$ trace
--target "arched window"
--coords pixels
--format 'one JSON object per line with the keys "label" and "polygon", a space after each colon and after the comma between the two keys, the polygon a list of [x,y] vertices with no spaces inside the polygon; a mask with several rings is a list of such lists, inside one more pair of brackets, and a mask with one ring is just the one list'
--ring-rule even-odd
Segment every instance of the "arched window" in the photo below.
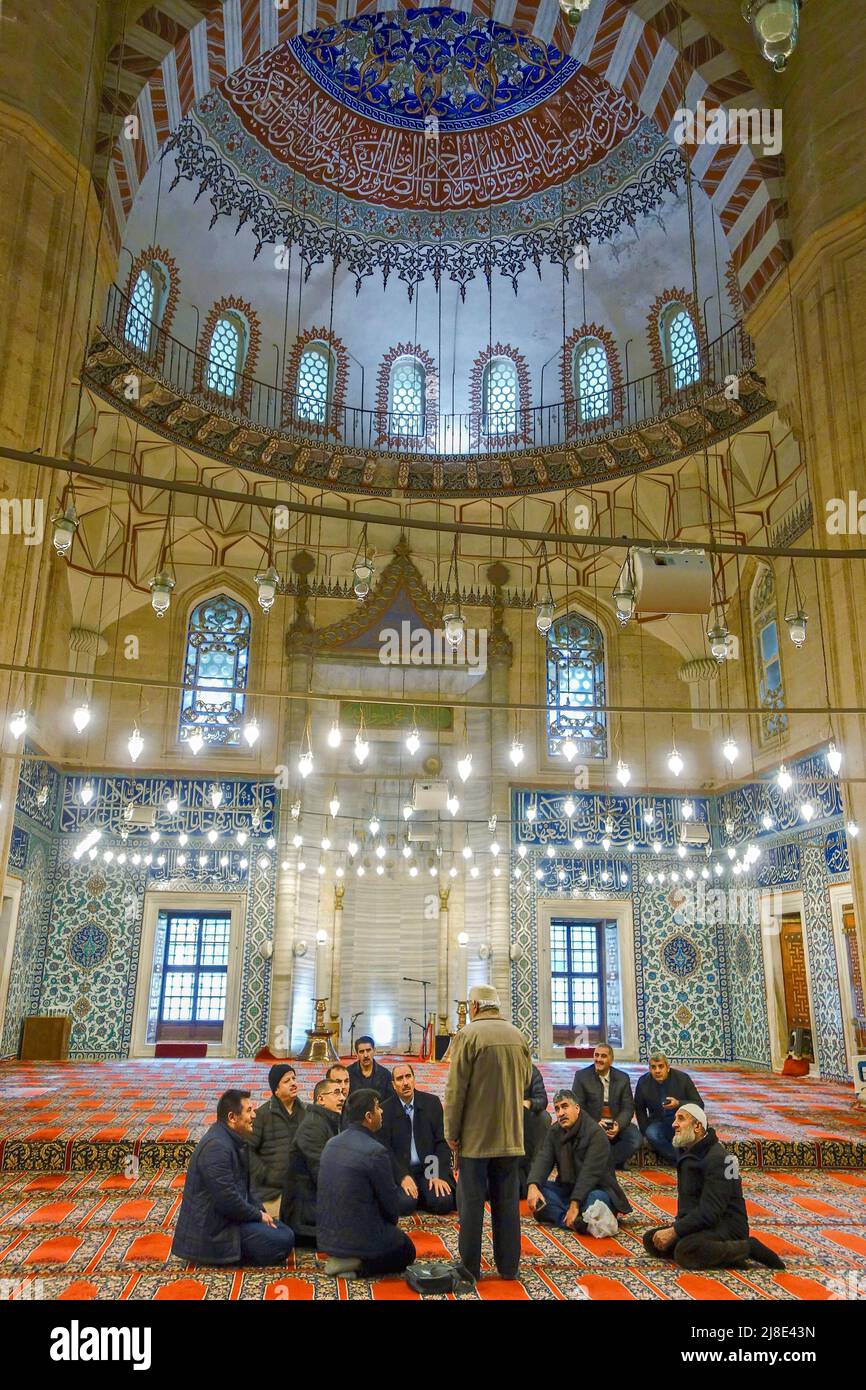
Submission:
{"label": "arched window", "polygon": [[672,389],[676,391],[698,382],[700,378],[700,355],[698,338],[692,314],[683,302],[673,301],[666,305],[659,318],[659,334],[664,364],[669,370]]}
{"label": "arched window", "polygon": [[573,357],[573,394],[578,406],[578,416],[581,421],[592,421],[611,416],[611,371],[606,348],[598,338],[586,337],[575,346]]}
{"label": "arched window", "polygon": [[577,758],[604,759],[607,755],[606,715],[603,709],[591,708],[605,703],[604,645],[602,632],[592,621],[578,613],[567,613],[554,620],[548,633],[546,654],[548,750],[551,755],[559,755],[564,740],[571,739],[577,747]]}
{"label": "arched window", "polygon": [[518,433],[518,414],[521,405],[519,379],[516,363],[509,357],[491,357],[484,367],[482,382],[483,420],[482,432],[490,437]]}
{"label": "arched window", "polygon": [[426,433],[426,373],[424,365],[416,356],[403,356],[396,358],[391,367],[388,387],[389,435],[423,437]]}
{"label": "arched window", "polygon": [[306,346],[300,356],[297,375],[297,396],[296,409],[298,419],[317,424],[325,424],[332,402],[335,371],[334,354],[326,342],[314,341]]}
{"label": "arched window", "polygon": [[232,313],[218,317],[211,335],[208,351],[206,385],[207,389],[232,398],[238,393],[239,377],[242,372],[246,339],[246,326],[238,314]]}
{"label": "arched window", "polygon": [[784,696],[774,572],[769,566],[761,565],[752,588],[751,607],[756,684],[758,693],[758,701],[762,708],[760,719],[762,740],[767,741],[787,728],[788,720],[783,708]]}
{"label": "arched window", "polygon": [[198,604],[191,612],[188,625],[179,729],[180,740],[186,741],[196,728],[208,744],[236,745],[240,739],[248,671],[251,620],[249,611],[236,600],[223,593]]}
{"label": "arched window", "polygon": [[132,347],[145,354],[151,351],[155,329],[159,327],[163,310],[168,296],[169,282],[168,272],[157,261],[151,261],[139,269],[132,285],[124,328],[124,337]]}

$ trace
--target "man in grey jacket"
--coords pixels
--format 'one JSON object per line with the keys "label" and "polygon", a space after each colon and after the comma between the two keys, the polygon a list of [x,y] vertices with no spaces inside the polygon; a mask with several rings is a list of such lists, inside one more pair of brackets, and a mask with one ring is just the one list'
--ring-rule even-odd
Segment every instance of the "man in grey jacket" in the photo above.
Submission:
{"label": "man in grey jacket", "polygon": [[528,1045],[522,1033],[501,1017],[499,995],[491,985],[474,986],[469,994],[469,1022],[456,1036],[452,1045],[449,1074],[445,1095],[445,1135],[454,1155],[459,1221],[459,1249],[461,1260],[477,1280],[480,1273],[484,1203],[490,1198],[494,1261],[502,1279],[516,1279],[520,1255],[519,1168],[524,1149],[523,1124],[524,1094],[531,1081],[532,1065]]}
{"label": "man in grey jacket", "polygon": [[[528,1205],[537,1221],[563,1226],[582,1234],[587,1232],[582,1213],[597,1200],[619,1215],[631,1212],[631,1206],[616,1177],[610,1161],[609,1144],[599,1125],[581,1108],[572,1091],[563,1089],[556,1092],[554,1099],[556,1122],[548,1131],[533,1161],[529,1176]],[[551,1172],[556,1168],[556,1180],[551,1182]]]}

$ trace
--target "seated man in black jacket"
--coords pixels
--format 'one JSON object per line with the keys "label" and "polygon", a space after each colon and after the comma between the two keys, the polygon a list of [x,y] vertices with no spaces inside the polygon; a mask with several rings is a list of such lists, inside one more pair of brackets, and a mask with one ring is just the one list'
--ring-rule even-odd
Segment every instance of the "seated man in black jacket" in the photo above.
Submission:
{"label": "seated man in black jacket", "polygon": [[269,1069],[268,1079],[272,1096],[257,1108],[250,1138],[252,1150],[250,1168],[253,1183],[263,1199],[265,1208],[274,1218],[278,1217],[289,1166],[290,1143],[299,1125],[305,1108],[298,1096],[298,1084],[294,1067],[285,1063],[276,1063]]}
{"label": "seated man in black jacket", "polygon": [[[555,1121],[548,1130],[530,1168],[527,1202],[530,1210],[539,1222],[567,1227],[581,1234],[587,1232],[582,1213],[594,1202],[600,1199],[613,1213],[624,1214],[633,1210],[616,1177],[610,1161],[609,1142],[600,1127],[582,1108],[571,1090],[561,1089],[554,1096]],[[557,1174],[555,1182],[549,1177],[554,1166]]]}
{"label": "seated man in black jacket", "polygon": [[538,1068],[533,1064],[530,1083],[524,1092],[523,1107],[523,1127],[524,1153],[520,1166],[520,1189],[522,1199],[526,1196],[528,1185],[528,1175],[534,1156],[544,1139],[546,1131],[551,1122],[548,1110],[548,1097],[542,1076]]}
{"label": "seated man in black jacket", "polygon": [[581,1107],[601,1126],[610,1143],[610,1160],[613,1166],[623,1168],[640,1145],[641,1133],[633,1123],[634,1105],[630,1080],[627,1073],[612,1066],[614,1050],[608,1042],[600,1042],[595,1046],[592,1066],[575,1071],[572,1089]]}
{"label": "seated man in black jacket", "polygon": [[673,1123],[676,1112],[681,1104],[690,1103],[702,1108],[704,1103],[691,1078],[686,1072],[672,1069],[663,1051],[654,1051],[649,1058],[649,1072],[640,1078],[635,1089],[634,1100],[637,1123],[641,1133],[656,1153],[675,1164],[678,1156],[673,1143],[674,1134]]}
{"label": "seated man in black jacket", "polygon": [[383,1105],[383,1121],[377,1137],[390,1151],[396,1179],[402,1188],[401,1211],[406,1215],[419,1208],[434,1214],[444,1215],[455,1209],[455,1199],[450,1146],[445,1141],[443,1106],[437,1095],[416,1090],[414,1071],[410,1064],[401,1062],[396,1064],[392,1073],[394,1093]]}
{"label": "seated man in black jacket", "polygon": [[314,1088],[314,1104],[306,1106],[300,1123],[291,1141],[288,1170],[281,1210],[282,1217],[293,1229],[298,1244],[313,1244],[316,1236],[316,1199],[321,1156],[326,1145],[339,1132],[344,1100],[340,1084],[323,1078]]}
{"label": "seated man in black jacket", "polygon": [[356,1043],[356,1055],[358,1060],[348,1067],[349,1085],[349,1095],[361,1088],[375,1089],[383,1105],[393,1092],[391,1073],[374,1059],[374,1040],[368,1036],[361,1036]]}
{"label": "seated man in black jacket", "polygon": [[324,1271],[330,1275],[371,1275],[401,1272],[416,1260],[415,1246],[406,1234],[399,1229],[400,1191],[394,1179],[390,1156],[375,1136],[382,1123],[382,1109],[376,1091],[364,1088],[352,1094],[347,1103],[349,1127],[326,1145],[320,1165],[317,1216],[317,1248],[329,1256]]}
{"label": "seated man in black jacket", "polygon": [[188,1166],[181,1206],[173,1236],[172,1253],[180,1258],[207,1265],[275,1265],[283,1263],[294,1245],[293,1231],[266,1212],[251,1191],[249,1138],[255,1114],[248,1091],[231,1089],[222,1095],[218,1103],[216,1121],[197,1143]]}
{"label": "seated man in black jacket", "polygon": [[737,1159],[723,1148],[701,1107],[688,1103],[678,1109],[674,1118],[674,1146],[680,1154],[677,1170],[677,1215],[672,1225],[648,1230],[643,1239],[648,1254],[674,1260],[682,1269],[695,1270],[739,1266],[752,1259],[776,1269],[784,1269],[784,1264],[774,1252],[754,1237],[750,1237],[747,1213]]}

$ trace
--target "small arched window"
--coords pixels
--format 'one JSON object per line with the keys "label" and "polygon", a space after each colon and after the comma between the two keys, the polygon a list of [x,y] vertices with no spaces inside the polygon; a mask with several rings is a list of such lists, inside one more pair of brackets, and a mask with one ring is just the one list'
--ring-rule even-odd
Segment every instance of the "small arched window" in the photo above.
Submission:
{"label": "small arched window", "polygon": [[498,356],[490,359],[485,365],[482,381],[483,433],[489,436],[516,434],[518,430],[518,413],[520,409],[520,388],[517,366],[510,357]]}
{"label": "small arched window", "polygon": [[426,432],[426,372],[423,364],[416,356],[403,356],[396,359],[391,367],[388,387],[389,435],[423,437]]}
{"label": "small arched window", "polygon": [[218,317],[211,333],[208,346],[205,384],[208,390],[230,398],[239,395],[248,335],[247,325],[239,313],[232,311]]}
{"label": "small arched window", "polygon": [[607,351],[599,338],[585,337],[575,347],[573,357],[573,395],[578,404],[579,420],[588,422],[611,416],[611,374]]}
{"label": "small arched window", "polygon": [[664,363],[669,370],[671,388],[676,391],[698,382],[700,378],[700,355],[698,338],[694,321],[689,309],[681,302],[675,301],[666,305],[659,318],[659,333]]}
{"label": "small arched window", "polygon": [[554,620],[548,633],[546,654],[548,750],[551,755],[558,755],[566,738],[572,740],[577,748],[577,758],[604,759],[607,755],[606,716],[604,710],[605,694],[604,642],[601,630],[589,618],[577,613],[567,613]]}
{"label": "small arched window", "polygon": [[198,604],[191,612],[188,623],[179,729],[180,739],[185,742],[197,728],[208,745],[236,745],[240,739],[248,671],[251,622],[250,613],[240,602],[223,593]]}
{"label": "small arched window", "polygon": [[326,422],[332,401],[335,370],[334,356],[330,347],[325,342],[313,341],[304,348],[298,364],[296,409],[298,419],[321,425]]}
{"label": "small arched window", "polygon": [[767,741],[787,729],[788,721],[784,708],[784,693],[774,572],[768,565],[761,565],[752,588],[751,609],[755,672],[759,703],[762,709],[760,719],[762,740]]}
{"label": "small arched window", "polygon": [[124,338],[132,347],[145,354],[151,351],[154,333],[159,326],[168,291],[168,272],[154,260],[141,268],[137,275],[130,295],[124,328]]}

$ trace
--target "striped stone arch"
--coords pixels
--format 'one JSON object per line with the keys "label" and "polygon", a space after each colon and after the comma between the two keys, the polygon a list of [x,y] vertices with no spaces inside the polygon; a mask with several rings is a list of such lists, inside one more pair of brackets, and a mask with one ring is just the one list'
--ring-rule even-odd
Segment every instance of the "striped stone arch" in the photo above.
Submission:
{"label": "striped stone arch", "polygon": [[[185,0],[182,6],[166,0],[147,10],[110,55],[102,104],[96,168],[97,178],[107,185],[107,220],[118,247],[137,189],[160,146],[197,99],[239,67],[301,32],[381,7],[378,0],[287,0],[283,9],[272,0]],[[622,0],[594,0],[575,30],[567,24],[556,0],[495,0],[494,19],[557,44],[627,96],[668,135],[685,90],[687,105],[754,107],[764,103],[730,53],[675,0],[641,0],[633,7]],[[747,310],[777,274],[789,256],[781,158],[756,155],[748,146],[702,145],[689,149],[692,167],[719,215]],[[409,8],[410,0],[395,1],[394,8]],[[188,14],[201,16],[194,24],[185,22]],[[125,123],[135,138],[125,138]]]}

